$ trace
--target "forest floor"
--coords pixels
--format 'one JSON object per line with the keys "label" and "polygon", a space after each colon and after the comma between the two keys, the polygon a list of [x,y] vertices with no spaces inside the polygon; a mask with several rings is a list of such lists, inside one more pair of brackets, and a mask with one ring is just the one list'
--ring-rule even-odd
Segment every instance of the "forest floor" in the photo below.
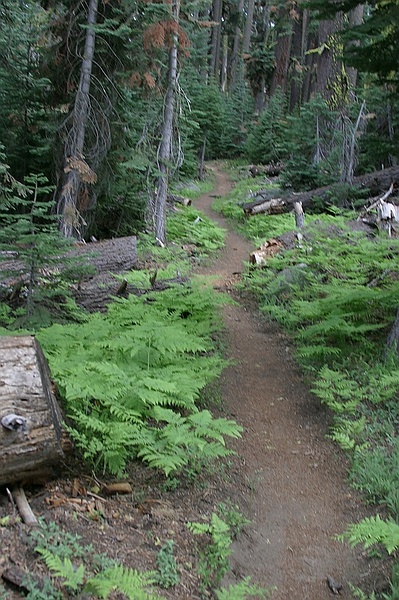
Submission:
{"label": "forest floor", "polygon": [[[233,364],[224,371],[219,392],[223,400],[214,406],[214,412],[233,418],[244,427],[243,437],[232,444],[237,454],[215,468],[187,476],[178,484],[136,463],[129,466],[128,479],[132,486],[132,493],[122,496],[104,496],[103,485],[109,481],[85,470],[77,459],[72,457],[63,464],[59,477],[42,486],[27,488],[29,502],[35,514],[67,531],[81,536],[80,545],[92,544],[93,552],[103,552],[127,566],[144,570],[155,569],[158,551],[167,540],[173,540],[180,581],[175,587],[161,591],[163,597],[173,600],[192,600],[200,598],[196,569],[196,550],[186,522],[203,522],[222,506],[236,507],[249,520],[233,545],[231,570],[223,583],[233,583],[245,576],[266,587],[277,587],[271,597],[275,600],[323,600],[333,596],[326,579],[329,575],[342,584],[341,598],[353,598],[348,583],[367,589],[380,588],[374,561],[359,548],[354,549],[333,539],[349,525],[366,515],[366,510],[347,482],[347,464],[344,456],[326,436],[330,422],[329,413],[310,392],[293,360],[289,341],[278,328],[261,317],[250,297],[236,291],[235,286],[252,249],[250,243],[232,231],[227,222],[210,208],[215,197],[227,194],[232,186],[226,173],[213,164],[216,183],[213,192],[196,200],[193,204],[227,230],[226,246],[216,258],[197,268],[201,274],[214,276],[214,287],[231,295],[236,302],[223,308],[226,354]],[[45,570],[35,553],[26,528],[14,514],[6,527],[0,527],[0,574],[13,566],[41,580]],[[0,494],[0,519],[13,511],[4,489]],[[22,598],[20,590],[9,591],[9,598]]]}

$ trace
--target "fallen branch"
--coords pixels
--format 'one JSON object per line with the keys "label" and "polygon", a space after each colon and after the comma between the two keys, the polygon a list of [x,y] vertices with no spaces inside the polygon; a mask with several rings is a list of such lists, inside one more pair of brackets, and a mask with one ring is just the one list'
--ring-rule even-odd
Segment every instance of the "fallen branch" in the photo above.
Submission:
{"label": "fallen branch", "polygon": [[38,526],[38,522],[28,502],[24,491],[22,487],[15,487],[13,490],[13,497],[21,517],[23,521],[26,525],[34,526]]}

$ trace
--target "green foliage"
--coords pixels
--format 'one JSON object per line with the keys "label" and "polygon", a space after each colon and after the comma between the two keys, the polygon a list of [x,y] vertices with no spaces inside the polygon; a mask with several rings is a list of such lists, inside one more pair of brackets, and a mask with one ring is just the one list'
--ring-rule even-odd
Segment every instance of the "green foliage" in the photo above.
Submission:
{"label": "green foliage", "polygon": [[200,553],[197,569],[201,579],[202,586],[204,591],[209,588],[216,588],[220,583],[224,576],[229,571],[229,564],[228,560],[231,553],[231,544],[232,540],[229,525],[224,521],[214,512],[209,523],[188,523],[189,530],[196,535],[204,536],[206,541]]}
{"label": "green foliage", "polygon": [[337,125],[338,116],[328,106],[327,102],[317,96],[299,108],[299,115],[287,115],[287,126],[285,132],[285,140],[287,160],[285,160],[281,181],[282,186],[291,188],[295,190],[313,189],[332,183],[339,178],[339,161],[342,142]]}
{"label": "green foliage", "polygon": [[[85,270],[76,260],[65,256],[71,247],[70,243],[61,237],[47,197],[52,190],[43,174],[25,178],[24,187],[19,189],[19,195],[9,196],[6,206],[0,210],[0,272],[11,280],[14,290],[19,290],[16,294],[17,310],[13,312],[4,307],[0,310],[3,316],[2,324],[16,328],[24,326],[36,327],[45,320],[50,321],[74,316],[77,320],[81,314],[73,302],[68,291],[67,283],[80,277]],[[2,269],[5,260],[7,265]],[[53,316],[50,314],[53,306]],[[10,261],[10,252],[13,260]]]}
{"label": "green foliage", "polygon": [[178,584],[180,579],[176,565],[176,561],[173,552],[174,543],[172,540],[168,540],[159,551],[157,557],[157,571],[156,582],[163,588],[167,588],[172,587]]}
{"label": "green foliage", "polygon": [[218,507],[218,512],[222,515],[224,520],[229,526],[232,539],[236,539],[242,529],[245,525],[250,523],[250,521],[240,513],[237,505],[233,505],[229,503],[220,503]]}
{"label": "green foliage", "polygon": [[168,219],[167,223],[168,239],[169,241],[181,244],[192,244],[198,247],[201,253],[206,254],[224,246],[225,231],[219,227],[210,219],[191,207],[186,207],[181,209]]}
{"label": "green foliage", "polygon": [[392,575],[390,583],[390,592],[387,594],[384,593],[382,597],[385,600],[399,600],[399,563],[394,563],[392,570]]}
{"label": "green foliage", "polygon": [[29,600],[60,600],[64,597],[62,593],[55,587],[52,580],[48,577],[41,580],[40,585],[29,575],[24,578],[23,583],[24,587],[28,590],[26,597]]}
{"label": "green foliage", "polygon": [[87,460],[114,473],[122,473],[127,460],[136,457],[168,474],[181,468],[199,455],[211,458],[225,456],[231,452],[225,445],[225,437],[239,437],[241,428],[233,421],[212,417],[208,410],[199,411],[196,404],[201,389],[219,374],[224,364],[220,358],[212,353],[213,343],[210,337],[216,326],[215,311],[220,300],[210,287],[194,286],[177,286],[164,291],[117,301],[110,306],[106,315],[94,314],[82,325],[54,326],[42,332],[38,336],[48,358],[52,372],[65,402],[66,413],[74,422],[69,428],[71,436]]}
{"label": "green foliage", "polygon": [[83,563],[76,568],[72,563],[71,559],[67,558],[62,559],[58,556],[54,555],[49,551],[41,548],[36,548],[37,552],[41,555],[44,561],[54,576],[59,577],[63,579],[63,586],[75,593],[83,584],[85,569]]}
{"label": "green foliage", "polygon": [[261,113],[259,120],[251,130],[248,136],[246,147],[246,153],[251,162],[264,164],[285,159],[287,155],[287,149],[285,143],[287,127],[286,112],[286,99],[280,90],[271,97],[268,105]]}
{"label": "green foliage", "polygon": [[226,588],[225,587],[215,591],[217,600],[245,600],[252,597],[261,598],[266,598],[270,596],[273,590],[267,590],[259,586],[251,583],[251,579],[247,577],[238,583],[230,585]]}
{"label": "green foliage", "polygon": [[[223,518],[213,512],[209,523],[188,523],[188,527],[191,532],[202,537],[197,568],[201,579],[201,588],[204,593],[210,589],[215,590],[229,569],[229,557],[231,553],[231,543],[248,521],[239,512],[237,506],[231,506],[221,503],[218,508],[218,512]],[[226,594],[231,593],[231,598],[241,599],[258,593],[264,594],[264,590],[250,584],[249,578],[234,586],[215,591],[217,598],[227,598]]]}
{"label": "green foliage", "polygon": [[362,543],[364,548],[367,549],[377,544],[381,544],[390,555],[397,550],[399,546],[399,525],[393,519],[383,520],[377,515],[374,517],[366,518],[356,524],[352,524],[348,527],[347,531],[338,538],[342,541],[347,540],[351,546],[355,546]]}
{"label": "green foliage", "polygon": [[[150,588],[155,582],[155,573],[150,572],[142,573],[115,563],[106,557],[93,556],[91,546],[83,546],[79,543],[80,537],[65,533],[58,528],[54,523],[48,526],[42,521],[40,530],[31,533],[31,537],[37,542],[35,549],[40,555],[56,581],[70,593],[74,595],[90,594],[97,598],[108,598],[114,591],[120,591],[128,598],[132,600],[154,600],[161,597],[151,592]],[[61,597],[51,584],[39,590],[35,585],[30,585],[31,590],[28,596],[31,600],[43,600],[47,598],[57,600]],[[76,560],[80,558],[84,561],[77,565]],[[95,564],[98,557],[102,559],[97,562],[103,565]],[[53,544],[56,538],[57,544]]]}
{"label": "green foliage", "polygon": [[384,445],[374,446],[370,452],[362,452],[355,455],[351,472],[351,480],[355,488],[361,490],[369,502],[381,504],[385,504],[389,512],[395,519],[399,519],[399,441],[394,439],[391,443],[386,439]]}

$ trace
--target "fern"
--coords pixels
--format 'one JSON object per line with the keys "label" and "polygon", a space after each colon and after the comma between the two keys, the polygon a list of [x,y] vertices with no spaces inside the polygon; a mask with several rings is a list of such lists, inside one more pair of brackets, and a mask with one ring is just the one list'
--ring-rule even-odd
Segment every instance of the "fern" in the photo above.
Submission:
{"label": "fern", "polygon": [[76,568],[69,557],[65,557],[62,559],[45,548],[37,547],[36,550],[43,558],[47,566],[55,576],[60,577],[64,580],[63,585],[71,590],[76,592],[82,585],[84,580],[85,568],[83,564]]}
{"label": "fern", "polygon": [[130,568],[126,568],[121,565],[116,565],[88,579],[83,592],[94,594],[98,598],[107,598],[112,591],[119,591],[126,595],[129,600],[159,600],[160,596],[151,592],[147,591],[148,587],[155,583],[155,573],[150,572],[142,573]]}
{"label": "fern", "polygon": [[342,541],[347,540],[352,547],[362,543],[365,549],[367,549],[376,544],[382,544],[388,553],[391,554],[399,548],[399,525],[393,519],[383,520],[377,515],[374,517],[366,518],[356,524],[351,524],[345,533],[337,537]]}
{"label": "fern", "polygon": [[208,253],[222,247],[224,242],[225,231],[219,227],[210,219],[190,206],[180,210],[176,213],[168,221],[168,238],[176,242],[190,243],[200,247],[204,253]]}
{"label": "fern", "polygon": [[252,597],[262,598],[266,598],[270,596],[273,589],[267,590],[250,582],[250,578],[246,577],[237,584],[233,584],[215,591],[217,600],[245,600]]}
{"label": "fern", "polygon": [[161,469],[167,474],[186,465],[200,455],[216,458],[230,453],[225,446],[225,437],[240,435],[240,428],[232,421],[214,418],[207,412],[199,413],[196,403],[203,388],[219,375],[225,363],[213,351],[214,344],[211,335],[217,326],[216,311],[220,301],[213,290],[198,281],[191,286],[181,286],[141,298],[131,297],[127,300],[119,300],[111,305],[106,315],[93,315],[81,326],[54,327],[40,333],[40,339],[49,360],[53,375],[65,400],[67,415],[75,422],[69,426],[70,434],[86,459],[112,473],[121,474],[129,458],[138,457],[151,466]]}

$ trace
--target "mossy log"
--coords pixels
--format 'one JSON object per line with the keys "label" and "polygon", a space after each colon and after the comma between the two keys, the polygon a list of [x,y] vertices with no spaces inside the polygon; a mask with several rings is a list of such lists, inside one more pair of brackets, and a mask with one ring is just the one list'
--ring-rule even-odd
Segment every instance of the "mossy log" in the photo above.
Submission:
{"label": "mossy log", "polygon": [[70,447],[70,443],[62,429],[62,414],[53,390],[48,365],[38,341],[32,336],[14,336],[10,337],[0,337],[0,485],[22,482],[42,482],[52,475],[53,467],[63,458]]}

